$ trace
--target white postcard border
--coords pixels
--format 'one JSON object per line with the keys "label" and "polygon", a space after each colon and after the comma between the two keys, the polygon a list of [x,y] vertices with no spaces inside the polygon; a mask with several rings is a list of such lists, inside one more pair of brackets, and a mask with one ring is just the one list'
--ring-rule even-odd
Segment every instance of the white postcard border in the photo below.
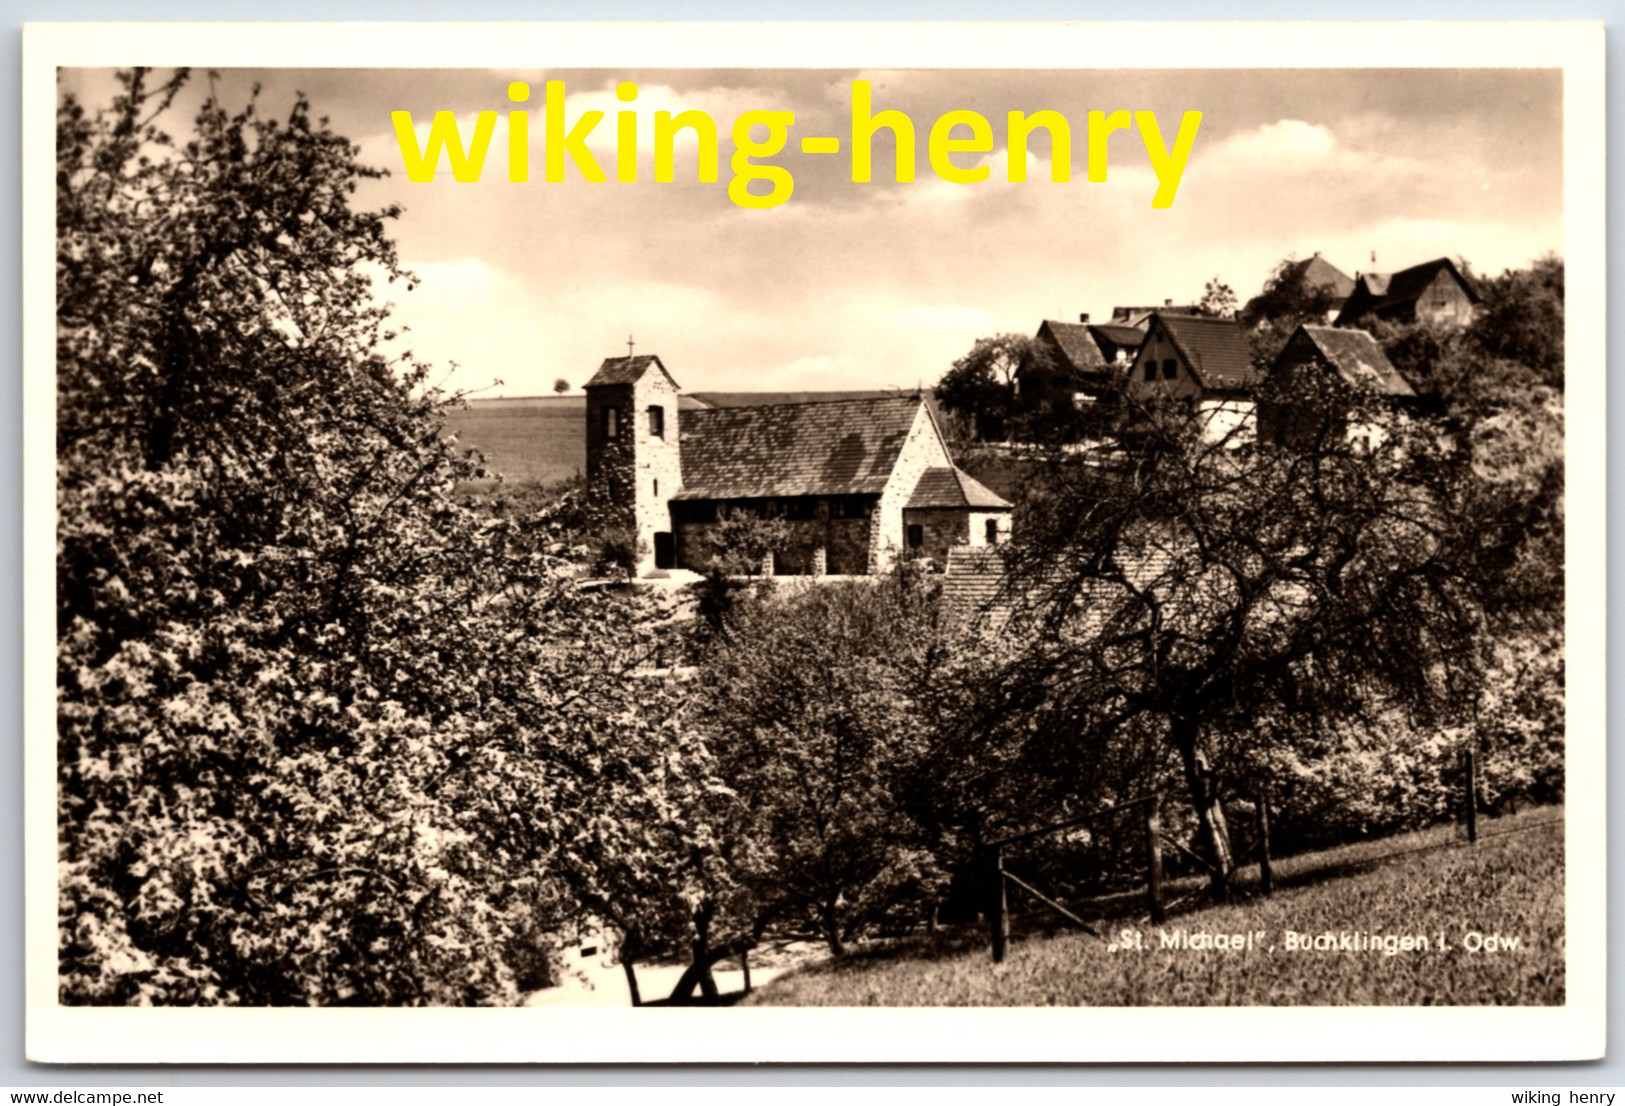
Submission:
{"label": "white postcard border", "polygon": [[[1605,720],[1605,475],[1604,38],[1601,24],[1508,23],[1094,24],[925,23],[681,24],[77,24],[30,24],[24,34],[24,634],[27,1056],[58,1062],[322,1062],[1063,1061],[1550,1060],[1600,1057],[1605,1041],[1606,869]],[[56,1002],[54,479],[53,165],[55,67],[143,64],[216,66],[501,67],[1087,67],[1088,60],[1128,58],[1141,68],[1293,68],[1563,67],[1564,71],[1564,256],[1567,269],[1567,540],[1567,1004],[1559,1008],[1157,1008],[965,1010],[643,1009],[401,1010],[144,1009],[63,1007]],[[1157,51],[1133,50],[1150,36]]]}

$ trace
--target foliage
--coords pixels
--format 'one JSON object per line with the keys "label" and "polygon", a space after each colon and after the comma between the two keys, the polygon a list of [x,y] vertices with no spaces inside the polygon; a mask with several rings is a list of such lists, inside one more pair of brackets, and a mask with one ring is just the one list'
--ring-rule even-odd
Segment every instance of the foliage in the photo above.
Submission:
{"label": "foliage", "polygon": [[553,384],[553,391],[558,394],[564,394],[570,391],[570,384],[565,378],[556,378]]}
{"label": "foliage", "polygon": [[[1367,846],[1337,849],[1276,865],[1277,892],[1273,897],[1195,911],[1169,919],[1166,932],[1221,934],[1264,932],[1267,946],[1239,952],[1162,948],[1159,929],[1127,922],[1106,932],[1116,938],[1124,928],[1142,935],[1140,950],[1115,949],[1096,937],[1074,932],[1034,935],[1012,944],[1008,962],[994,969],[984,940],[884,950],[794,972],[772,982],[747,1000],[750,1005],[905,1006],[993,1005],[1034,1006],[1562,1005],[1565,998],[1564,850],[1561,812],[1544,807],[1492,825],[1476,846],[1467,847],[1452,826],[1381,843],[1385,861]],[[1429,937],[1427,952],[1287,952],[1286,931],[1314,935],[1327,932]],[[1469,952],[1463,942],[1469,932],[1517,937],[1520,945],[1513,953]],[[1439,952],[1436,938],[1442,933],[1450,948]],[[1045,917],[1034,903],[1034,922]]]}
{"label": "foliage", "polygon": [[1237,316],[1238,302],[1234,290],[1216,275],[1205,284],[1204,294],[1197,306],[1197,314],[1208,317],[1229,319]]}
{"label": "foliage", "polygon": [[903,573],[871,583],[833,583],[786,594],[783,590],[755,597],[735,607],[727,635],[703,668],[702,681],[711,690],[704,704],[704,722],[720,773],[736,794],[728,836],[740,880],[751,888],[755,916],[818,933],[838,955],[854,937],[903,913],[912,920],[944,878],[916,824],[900,801],[908,776],[923,762],[928,747],[915,711],[910,659],[931,635],[932,596],[924,583]]}
{"label": "foliage", "polygon": [[935,387],[935,396],[944,409],[971,419],[978,437],[985,441],[1003,440],[1015,410],[1015,383],[1018,370],[1045,372],[1054,370],[1055,366],[1048,348],[1034,338],[1014,333],[1006,333],[977,340],[969,353],[955,361]]}
{"label": "foliage", "polygon": [[640,827],[665,825],[705,761],[675,726],[666,685],[627,678],[662,631],[641,603],[575,587],[568,529],[544,511],[524,518],[458,504],[452,489],[480,471],[443,439],[440,397],[425,387],[425,366],[379,354],[388,333],[369,273],[408,284],[384,228],[394,211],[358,212],[349,205],[356,182],[376,174],[299,99],[281,121],[207,100],[188,135],[176,137],[161,122],[187,75],[154,86],[137,70],[109,110],[93,113],[67,97],[58,125],[58,698],[60,995],[68,1003],[392,1004],[510,1002],[535,971],[536,940],[567,933],[606,892],[605,875],[662,859]]}
{"label": "foliage", "polygon": [[1489,355],[1528,367],[1541,384],[1561,391],[1564,377],[1564,265],[1562,259],[1550,254],[1535,261],[1529,270],[1509,270],[1496,279],[1478,279],[1475,286],[1483,299],[1470,332]]}
{"label": "foliage", "polygon": [[1334,291],[1328,286],[1308,284],[1306,267],[1289,256],[1277,264],[1261,293],[1247,302],[1237,316],[1248,330],[1254,365],[1267,371],[1294,331],[1301,324],[1324,325],[1335,301]]}
{"label": "foliage", "polygon": [[[1224,795],[1271,775],[1269,759],[1283,746],[1306,756],[1345,727],[1358,727],[1372,749],[1400,737],[1380,719],[1397,710],[1423,730],[1459,724],[1471,713],[1486,679],[1491,622],[1507,608],[1506,552],[1526,539],[1523,520],[1484,488],[1472,450],[1353,388],[1346,421],[1294,449],[1236,449],[1205,441],[1182,413],[1147,404],[1140,419],[1150,429],[1144,448],[1109,470],[1057,455],[1051,496],[1011,552],[1027,591],[1031,632],[1004,685],[1043,687],[1045,704],[1032,723],[1040,734],[1065,735],[1070,751],[1034,741],[1041,763],[1065,765],[1064,779],[1089,778],[1090,757],[1113,761],[1164,749],[1175,756],[1220,889],[1232,862],[1223,808]],[[1549,611],[1550,597],[1530,593],[1518,602]]]}

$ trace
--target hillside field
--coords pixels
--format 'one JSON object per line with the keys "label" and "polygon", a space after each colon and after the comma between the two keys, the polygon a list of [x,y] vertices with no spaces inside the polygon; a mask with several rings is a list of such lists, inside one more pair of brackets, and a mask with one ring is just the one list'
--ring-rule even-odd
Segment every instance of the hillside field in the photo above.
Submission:
{"label": "hillside field", "polygon": [[553,483],[572,477],[585,470],[585,399],[575,396],[501,400],[473,400],[468,408],[447,413],[446,430],[458,434],[460,448],[476,449],[485,456],[489,468],[501,474],[509,484],[526,482]]}
{"label": "hillside field", "polygon": [[[1546,807],[1492,822],[1476,845],[1467,845],[1458,826],[1447,826],[1280,863],[1276,894],[1173,915],[1159,928],[1137,918],[1101,924],[1108,941],[1074,930],[1014,940],[1004,965],[992,965],[984,927],[883,947],[792,972],[750,996],[746,1003],[761,1005],[905,1006],[1418,1005],[1559,1005],[1565,996],[1564,849],[1561,808]],[[1200,935],[1253,935],[1252,946],[1234,950],[1188,946]],[[1333,935],[1335,948],[1287,950],[1288,934]],[[1426,939],[1427,947],[1387,954],[1380,940],[1387,935]],[[1359,935],[1377,935],[1376,947],[1359,947]],[[1341,945],[1344,934],[1354,935],[1354,949]]]}

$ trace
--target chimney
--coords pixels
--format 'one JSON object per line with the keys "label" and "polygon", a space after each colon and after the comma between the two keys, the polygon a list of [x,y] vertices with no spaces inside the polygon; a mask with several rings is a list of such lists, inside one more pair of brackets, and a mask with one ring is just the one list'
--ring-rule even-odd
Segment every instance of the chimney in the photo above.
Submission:
{"label": "chimney", "polygon": [[1079,314],[1079,320],[1080,324],[1088,324],[1090,319],[1089,313],[1085,312]]}

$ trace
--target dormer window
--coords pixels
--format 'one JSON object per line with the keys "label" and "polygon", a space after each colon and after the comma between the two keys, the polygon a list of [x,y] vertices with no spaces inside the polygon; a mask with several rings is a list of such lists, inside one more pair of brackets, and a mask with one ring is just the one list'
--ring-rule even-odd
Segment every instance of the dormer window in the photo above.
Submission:
{"label": "dormer window", "polygon": [[606,407],[604,415],[604,431],[606,439],[618,439],[620,431],[619,409],[615,407]]}
{"label": "dormer window", "polygon": [[649,428],[650,436],[654,438],[664,438],[664,410],[662,406],[653,405],[648,408]]}

